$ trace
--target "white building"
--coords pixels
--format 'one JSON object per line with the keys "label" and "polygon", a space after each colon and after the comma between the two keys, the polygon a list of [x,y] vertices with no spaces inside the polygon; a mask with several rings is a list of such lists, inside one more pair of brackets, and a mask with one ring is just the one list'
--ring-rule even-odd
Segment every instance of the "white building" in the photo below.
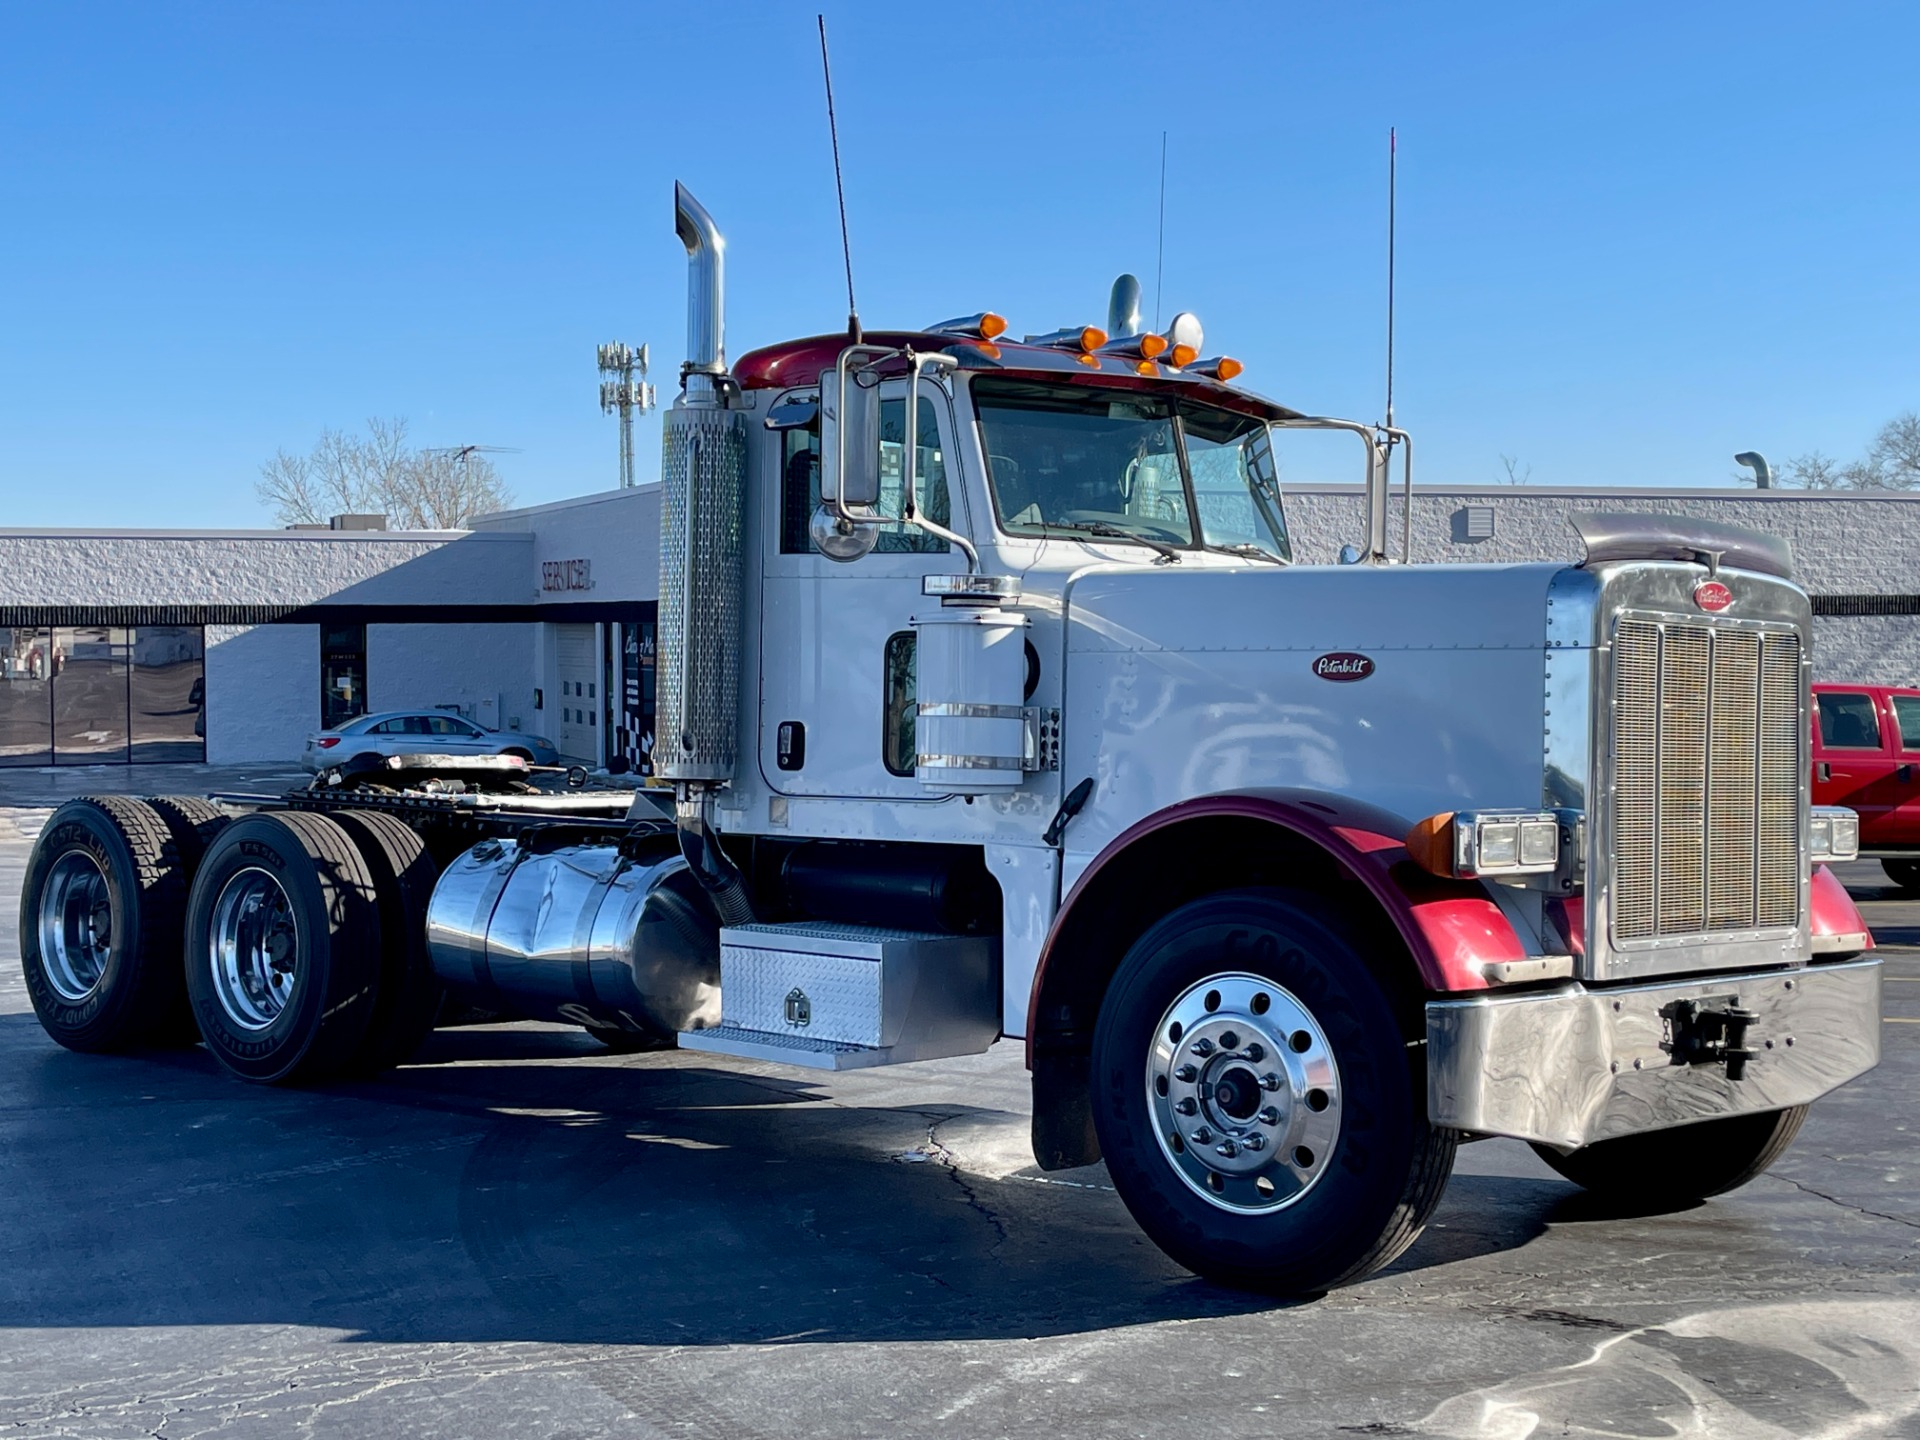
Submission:
{"label": "white building", "polygon": [[[62,529],[0,530],[0,766],[198,760],[220,763],[292,760],[308,732],[373,709],[451,707],[482,723],[549,735],[568,757],[590,764],[639,764],[651,737],[660,491],[648,485],[492,515],[465,533],[356,530],[148,531]],[[1823,678],[1915,684],[1920,673],[1920,494],[1682,489],[1494,487],[1415,491],[1412,559],[1468,563],[1577,558],[1577,542],[1565,519],[1572,510],[1636,510],[1710,515],[1789,538],[1816,613],[1816,672]],[[1359,487],[1309,486],[1289,491],[1288,521],[1299,560],[1326,564],[1362,532]]]}

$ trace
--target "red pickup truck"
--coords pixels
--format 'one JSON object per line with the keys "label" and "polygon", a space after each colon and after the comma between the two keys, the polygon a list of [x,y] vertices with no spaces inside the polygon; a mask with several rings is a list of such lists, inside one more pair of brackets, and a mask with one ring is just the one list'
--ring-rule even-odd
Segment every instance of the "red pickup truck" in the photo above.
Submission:
{"label": "red pickup truck", "polygon": [[1822,683],[1813,686],[1816,711],[1812,752],[1814,805],[1844,805],[1859,813],[1861,857],[1879,858],[1890,880],[1903,889],[1920,890],[1920,688]]}

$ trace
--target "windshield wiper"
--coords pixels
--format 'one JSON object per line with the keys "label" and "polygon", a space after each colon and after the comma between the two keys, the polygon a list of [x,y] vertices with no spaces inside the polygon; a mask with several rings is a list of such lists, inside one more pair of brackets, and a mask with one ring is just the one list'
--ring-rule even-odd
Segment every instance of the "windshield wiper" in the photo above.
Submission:
{"label": "windshield wiper", "polygon": [[1153,549],[1165,562],[1179,563],[1179,552],[1173,546],[1121,527],[1104,522],[1083,522],[1041,521],[1040,528],[1047,531],[1061,530],[1129,541]]}
{"label": "windshield wiper", "polygon": [[1253,542],[1242,542],[1231,544],[1205,542],[1199,547],[1209,552],[1233,555],[1245,558],[1262,560],[1277,565],[1286,565],[1288,562]]}

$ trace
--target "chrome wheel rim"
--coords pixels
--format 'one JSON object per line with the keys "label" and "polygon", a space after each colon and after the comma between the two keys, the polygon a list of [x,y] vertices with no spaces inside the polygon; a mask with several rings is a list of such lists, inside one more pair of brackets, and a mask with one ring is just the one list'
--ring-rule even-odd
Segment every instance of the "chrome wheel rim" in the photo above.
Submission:
{"label": "chrome wheel rim", "polygon": [[227,881],[215,902],[209,936],[210,961],[214,990],[225,1013],[234,1024],[247,1031],[261,1031],[270,1027],[287,1008],[298,984],[296,958],[299,952],[299,936],[290,901],[278,879],[264,870],[252,867],[239,871]]}
{"label": "chrome wheel rim", "polygon": [[1308,1009],[1287,990],[1256,974],[1232,973],[1208,977],[1183,992],[1165,1012],[1153,1036],[1146,1068],[1147,1099],[1162,1153],[1185,1184],[1213,1207],[1237,1213],[1267,1213],[1287,1207],[1307,1195],[1328,1171],[1341,1129],[1341,1089],[1338,1067],[1325,1032]]}
{"label": "chrome wheel rim", "polygon": [[113,932],[112,904],[105,876],[95,858],[83,851],[68,851],[54,863],[42,892],[38,920],[40,951],[48,983],[63,1000],[76,1003],[85,1000],[100,984],[111,952]]}

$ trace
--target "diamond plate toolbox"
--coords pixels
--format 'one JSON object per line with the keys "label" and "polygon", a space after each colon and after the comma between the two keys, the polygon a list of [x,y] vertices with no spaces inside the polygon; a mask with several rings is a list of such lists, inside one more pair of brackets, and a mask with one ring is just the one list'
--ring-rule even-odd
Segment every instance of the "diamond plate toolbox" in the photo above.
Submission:
{"label": "diamond plate toolbox", "polygon": [[948,936],[824,922],[726,927],[721,936],[723,1024],[761,1032],[871,1047],[915,1046],[934,1041],[983,1049],[998,1035],[997,945],[986,938]]}

